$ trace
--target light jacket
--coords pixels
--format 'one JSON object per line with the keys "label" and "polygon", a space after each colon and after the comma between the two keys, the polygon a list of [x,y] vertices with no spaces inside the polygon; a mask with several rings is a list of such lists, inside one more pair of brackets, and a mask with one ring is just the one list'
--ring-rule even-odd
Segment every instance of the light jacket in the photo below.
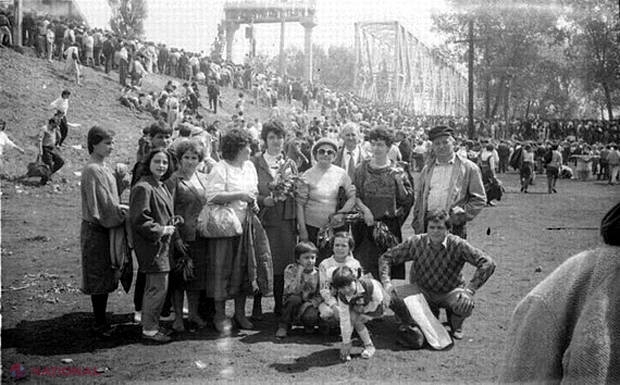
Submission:
{"label": "light jacket", "polygon": [[[449,202],[448,209],[458,206],[464,209],[467,221],[473,220],[486,205],[486,196],[479,167],[474,163],[456,154],[455,155],[455,166],[452,173],[449,184]],[[416,233],[420,234],[425,232],[424,221],[427,210],[431,179],[435,165],[434,162],[425,166],[422,171],[420,177],[420,181],[421,185],[416,197],[414,204],[414,215],[412,225]]]}

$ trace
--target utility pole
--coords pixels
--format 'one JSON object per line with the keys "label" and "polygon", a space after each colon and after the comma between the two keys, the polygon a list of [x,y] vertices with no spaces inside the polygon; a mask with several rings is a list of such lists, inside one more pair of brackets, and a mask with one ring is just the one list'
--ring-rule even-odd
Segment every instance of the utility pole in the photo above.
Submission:
{"label": "utility pole", "polygon": [[473,72],[474,54],[474,41],[473,20],[469,20],[469,31],[468,36],[469,46],[468,69],[468,135],[470,139],[473,139],[475,135],[474,116],[474,76]]}
{"label": "utility pole", "polygon": [[454,43],[468,43],[468,137],[473,139],[475,135],[474,114],[474,75],[473,71],[474,61],[474,22],[472,17],[468,23],[468,38],[465,40],[458,40]]}
{"label": "utility pole", "polygon": [[22,31],[23,11],[22,0],[14,0],[14,15],[13,38],[13,44],[20,47],[23,45],[22,38]]}

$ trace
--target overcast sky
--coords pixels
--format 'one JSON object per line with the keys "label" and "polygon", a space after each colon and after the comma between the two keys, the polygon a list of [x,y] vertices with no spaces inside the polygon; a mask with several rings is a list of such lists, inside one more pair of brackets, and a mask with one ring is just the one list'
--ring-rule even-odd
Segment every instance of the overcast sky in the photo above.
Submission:
{"label": "overcast sky", "polygon": [[[399,21],[410,31],[424,41],[432,45],[441,40],[431,32],[430,13],[446,8],[443,0],[316,0],[317,18],[318,23],[313,32],[313,41],[326,47],[330,45],[354,45],[354,21]],[[145,25],[146,39],[163,43],[170,45],[195,51],[208,50],[215,36],[218,22],[222,20],[224,0],[147,0],[149,13]],[[277,54],[279,47],[279,24],[260,24],[255,27],[258,53]],[[105,0],[76,0],[92,26],[107,27],[110,13]],[[297,23],[286,23],[286,47],[292,45],[303,49],[303,28]],[[237,59],[242,58],[249,48],[242,26],[236,33],[233,56]]]}

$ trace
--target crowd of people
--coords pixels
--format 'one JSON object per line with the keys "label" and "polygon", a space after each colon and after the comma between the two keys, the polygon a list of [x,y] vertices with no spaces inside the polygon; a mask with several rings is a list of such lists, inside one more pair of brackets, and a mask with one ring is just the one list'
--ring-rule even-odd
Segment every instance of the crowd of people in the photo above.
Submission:
{"label": "crowd of people", "polygon": [[[34,45],[40,58],[64,60],[80,84],[79,65],[117,69],[122,90],[118,101],[128,108],[151,113],[155,121],[146,127],[137,145],[136,162],[130,174],[106,164],[113,149],[115,132],[96,125],[87,132],[87,146],[90,157],[81,174],[82,221],[80,230],[83,292],[91,297],[96,335],[106,338],[115,333],[106,316],[108,295],[126,280],[134,254],[139,267],[134,284],[134,320],[142,325],[142,339],[148,343],[168,343],[178,334],[209,327],[226,336],[232,328],[251,329],[263,318],[263,297],[274,296],[275,337],[286,338],[294,327],[303,327],[307,333],[341,334],[340,359],[350,361],[353,331],[363,344],[362,359],[377,354],[367,324],[393,310],[398,327],[398,343],[411,348],[445,348],[465,336],[464,322],[475,309],[475,296],[497,267],[492,258],[467,240],[467,224],[502,195],[503,187],[498,177],[511,167],[520,173],[521,192],[527,193],[537,174],[546,173],[548,194],[558,193],[557,181],[573,158],[586,156],[594,160],[590,172],[613,185],[620,177],[620,124],[616,121],[549,120],[477,121],[478,140],[467,138],[467,121],[463,118],[411,115],[393,106],[380,105],[318,85],[259,71],[253,62],[238,65],[154,43],[122,40],[105,31],[86,28],[73,21],[56,20],[24,16],[24,45]],[[39,145],[41,160],[50,170],[41,180],[44,185],[65,163],[59,150],[69,133],[67,115],[71,91],[65,90],[49,105],[54,115],[41,130]],[[230,121],[210,120],[198,111],[202,105],[199,85],[207,86],[208,112],[217,114],[221,86],[240,90]],[[144,92],[141,79],[149,73],[159,73],[175,77],[160,91]],[[245,115],[248,101],[271,108],[271,119],[261,122]],[[537,364],[522,358],[507,366],[506,379],[523,368]],[[403,226],[410,215],[415,236],[403,240]],[[406,261],[411,261],[408,284],[397,286],[392,279],[404,279]],[[443,308],[450,337],[443,338],[444,326],[435,326]],[[468,283],[462,273],[465,263],[476,269]],[[0,156],[4,144],[23,150],[1,134]],[[529,351],[517,341],[511,354]],[[533,305],[523,302],[519,308],[534,315]],[[129,204],[120,203],[124,189],[129,188]],[[253,298],[251,316],[246,315],[246,299]],[[226,314],[226,302],[233,300],[234,314]],[[285,114],[278,103],[291,104],[292,112]],[[557,378],[558,372],[540,374]],[[546,291],[558,290],[549,283]],[[184,320],[184,299],[188,313]]]}

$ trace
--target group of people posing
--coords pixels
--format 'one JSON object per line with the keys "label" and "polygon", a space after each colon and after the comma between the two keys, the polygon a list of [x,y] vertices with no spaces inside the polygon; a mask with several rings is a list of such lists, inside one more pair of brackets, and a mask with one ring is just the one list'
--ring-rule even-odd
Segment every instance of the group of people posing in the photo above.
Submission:
{"label": "group of people posing", "polygon": [[[104,336],[112,332],[105,315],[108,294],[117,288],[123,264],[113,264],[117,250],[109,250],[110,238],[126,230],[127,240],[138,261],[139,269],[134,291],[135,318],[141,322],[144,341],[160,343],[171,341],[172,333],[212,326],[219,332],[226,335],[232,327],[252,330],[254,321],[263,319],[262,297],[273,295],[277,321],[276,337],[285,338],[293,326],[303,326],[309,334],[318,330],[328,333],[340,330],[342,337],[341,359],[350,359],[351,335],[355,329],[364,346],[362,357],[369,358],[376,352],[365,322],[383,316],[390,307],[398,317],[400,342],[417,349],[425,344],[425,333],[404,303],[404,292],[423,295],[435,316],[444,308],[453,338],[463,338],[463,321],[474,308],[474,294],[494,272],[495,264],[487,254],[466,242],[466,225],[485,207],[486,199],[479,166],[455,153],[453,131],[445,126],[435,127],[428,133],[435,157],[423,169],[415,198],[412,178],[388,155],[395,141],[391,130],[381,125],[368,132],[371,153],[367,157],[359,142],[359,126],[348,122],[343,146],[326,137],[313,142],[311,167],[299,173],[299,163],[285,155],[286,130],[281,122],[274,120],[262,124],[260,152],[247,131],[234,127],[219,137],[218,161],[209,160],[203,141],[190,137],[172,141],[172,128],[156,123],[149,128],[149,150],[134,167],[128,206],[120,203],[118,180],[105,162],[113,148],[113,132],[95,125],[88,133],[88,148],[92,158],[82,172],[82,247],[83,291],[92,297],[96,333]],[[405,278],[405,261],[412,261],[408,288],[399,295],[391,280]],[[412,210],[415,236],[402,242],[402,226]],[[467,284],[460,271],[467,262],[478,269]],[[226,237],[208,227],[210,217],[218,218]],[[246,298],[253,297],[252,316],[246,317]],[[225,304],[234,299],[234,315],[227,317]],[[161,316],[173,320],[171,330],[160,325]],[[183,302],[187,293],[188,321],[183,320]]]}

